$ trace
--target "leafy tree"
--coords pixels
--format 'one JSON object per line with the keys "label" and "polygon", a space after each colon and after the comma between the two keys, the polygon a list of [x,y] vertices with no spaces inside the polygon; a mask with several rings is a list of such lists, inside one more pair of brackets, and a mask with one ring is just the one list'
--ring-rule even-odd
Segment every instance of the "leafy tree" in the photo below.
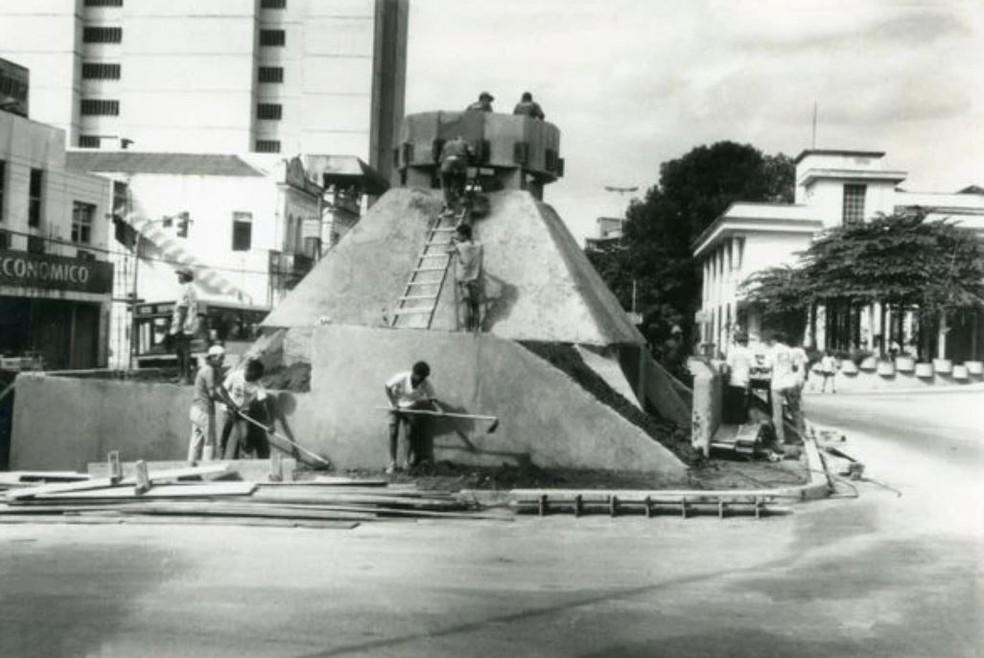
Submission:
{"label": "leafy tree", "polygon": [[[897,308],[918,307],[921,327],[934,327],[940,316],[984,304],[984,249],[974,233],[949,222],[927,222],[925,212],[916,211],[878,217],[868,222],[834,228],[822,234],[803,252],[801,264],[794,268],[774,268],[754,275],[742,285],[747,301],[769,311],[772,319],[798,314],[805,320],[804,311],[822,303],[829,309],[850,309],[876,302]],[[928,351],[932,332],[924,331],[924,353]]]}
{"label": "leafy tree", "polygon": [[793,196],[794,168],[791,159],[783,155],[765,156],[753,146],[724,141],[695,148],[680,158],[664,162],[660,168],[660,182],[646,191],[644,199],[629,205],[621,246],[587,254],[606,282],[627,309],[631,303],[632,280],[637,282],[637,305],[644,318],[643,332],[658,354],[675,324],[682,328],[689,344],[699,293],[699,275],[692,254],[692,242],[735,201],[762,201],[790,202]]}

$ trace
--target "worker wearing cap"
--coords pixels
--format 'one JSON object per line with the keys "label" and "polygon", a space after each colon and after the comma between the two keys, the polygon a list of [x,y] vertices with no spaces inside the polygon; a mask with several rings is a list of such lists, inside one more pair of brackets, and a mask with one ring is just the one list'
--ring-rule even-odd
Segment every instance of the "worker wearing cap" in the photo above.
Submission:
{"label": "worker wearing cap", "polygon": [[466,111],[494,112],[491,104],[494,98],[489,92],[483,91],[479,96],[478,101],[474,102],[467,107]]}
{"label": "worker wearing cap", "polygon": [[420,434],[425,416],[408,412],[417,411],[435,411],[439,413],[443,411],[436,398],[435,391],[428,378],[430,374],[430,367],[425,361],[418,361],[413,365],[412,370],[398,373],[389,379],[385,385],[385,392],[391,407],[389,423],[389,463],[385,473],[391,474],[397,470],[397,460],[400,424],[404,426],[404,431],[407,448],[406,467],[410,468],[416,465],[424,455]]}
{"label": "worker wearing cap", "polygon": [[222,399],[219,392],[219,384],[222,380],[222,367],[225,351],[221,345],[212,345],[208,350],[204,365],[199,370],[195,377],[193,398],[190,410],[191,432],[188,451],[188,463],[193,464],[200,460],[209,461],[215,459],[216,436],[215,402]]}
{"label": "worker wearing cap", "polygon": [[531,117],[535,119],[544,120],[545,116],[540,105],[534,101],[531,92],[524,92],[519,103],[514,107],[513,115],[522,115]]}
{"label": "worker wearing cap", "polygon": [[198,312],[198,300],[193,281],[194,275],[190,269],[182,268],[176,271],[181,289],[175,304],[169,331],[177,359],[178,379],[179,383],[187,384],[191,382],[192,366],[191,357],[191,340],[198,330],[199,323]]}

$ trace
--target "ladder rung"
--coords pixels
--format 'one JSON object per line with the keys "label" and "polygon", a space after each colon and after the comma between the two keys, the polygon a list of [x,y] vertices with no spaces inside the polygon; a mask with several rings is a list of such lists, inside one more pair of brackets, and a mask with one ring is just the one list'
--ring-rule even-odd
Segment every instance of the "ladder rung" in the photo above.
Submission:
{"label": "ladder rung", "polygon": [[413,271],[415,273],[421,272],[444,271],[446,270],[446,267],[427,267],[423,268],[418,268]]}
{"label": "ladder rung", "polygon": [[399,297],[398,301],[424,300],[436,300],[438,297],[434,295],[411,295],[407,296]]}
{"label": "ladder rung", "polygon": [[424,314],[425,313],[429,314],[434,310],[433,307],[427,307],[425,308],[400,308],[393,311],[394,315]]}
{"label": "ladder rung", "polygon": [[433,254],[421,254],[420,258],[447,258],[450,256],[446,253],[437,253]]}
{"label": "ladder rung", "polygon": [[453,232],[457,230],[456,228],[452,227],[446,227],[442,228],[437,228],[429,229],[433,232]]}
{"label": "ladder rung", "polygon": [[408,287],[411,286],[419,286],[438,285],[442,284],[440,280],[436,280],[434,281],[414,281],[407,283]]}

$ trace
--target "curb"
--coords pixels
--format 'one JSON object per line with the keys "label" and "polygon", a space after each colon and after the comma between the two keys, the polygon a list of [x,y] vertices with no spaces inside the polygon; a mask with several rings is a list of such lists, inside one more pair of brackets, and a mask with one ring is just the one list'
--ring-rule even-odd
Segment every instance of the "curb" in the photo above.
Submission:
{"label": "curb", "polygon": [[[587,493],[600,496],[609,495],[623,495],[630,491],[635,495],[645,496],[676,495],[698,498],[702,496],[737,495],[793,499],[800,501],[818,500],[829,496],[833,488],[824,461],[814,438],[809,436],[804,439],[804,451],[810,480],[806,484],[772,489],[674,490],[607,490],[603,489],[581,490],[573,490],[557,489],[552,492],[556,495]],[[479,490],[469,489],[460,491],[459,495],[468,496],[484,507],[496,507],[507,506],[528,495],[516,490]]]}

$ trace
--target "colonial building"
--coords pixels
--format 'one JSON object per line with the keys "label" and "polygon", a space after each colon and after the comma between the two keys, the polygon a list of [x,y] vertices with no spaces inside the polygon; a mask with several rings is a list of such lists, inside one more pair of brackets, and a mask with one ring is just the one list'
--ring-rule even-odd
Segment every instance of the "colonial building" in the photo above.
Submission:
{"label": "colonial building", "polygon": [[[866,221],[877,215],[918,207],[927,210],[929,221],[945,218],[984,234],[984,196],[970,188],[957,193],[913,193],[900,188],[908,173],[883,167],[884,152],[806,149],[796,159],[795,204],[734,203],[696,239],[693,252],[702,272],[701,304],[697,316],[702,341],[711,353],[725,352],[735,328],[740,326],[754,336],[762,330],[760,315],[743,305],[739,286],[756,272],[775,266],[796,264],[799,255],[819,231],[842,225]],[[862,311],[852,325],[858,329],[855,336],[836,335],[836,329],[821,308],[814,327],[818,348],[835,347],[886,348],[888,335],[900,337],[902,346],[914,339],[914,314],[910,311],[893,315],[876,306]],[[984,325],[981,312],[957,319],[957,325],[944,326],[932,356],[966,360],[984,357],[984,340],[975,338]]]}
{"label": "colonial building", "polygon": [[0,360],[0,367],[14,369],[27,366],[54,369],[96,368],[106,363],[113,274],[113,267],[108,255],[110,183],[102,178],[70,170],[66,165],[65,131],[30,119],[20,113],[27,105],[0,105]]}

